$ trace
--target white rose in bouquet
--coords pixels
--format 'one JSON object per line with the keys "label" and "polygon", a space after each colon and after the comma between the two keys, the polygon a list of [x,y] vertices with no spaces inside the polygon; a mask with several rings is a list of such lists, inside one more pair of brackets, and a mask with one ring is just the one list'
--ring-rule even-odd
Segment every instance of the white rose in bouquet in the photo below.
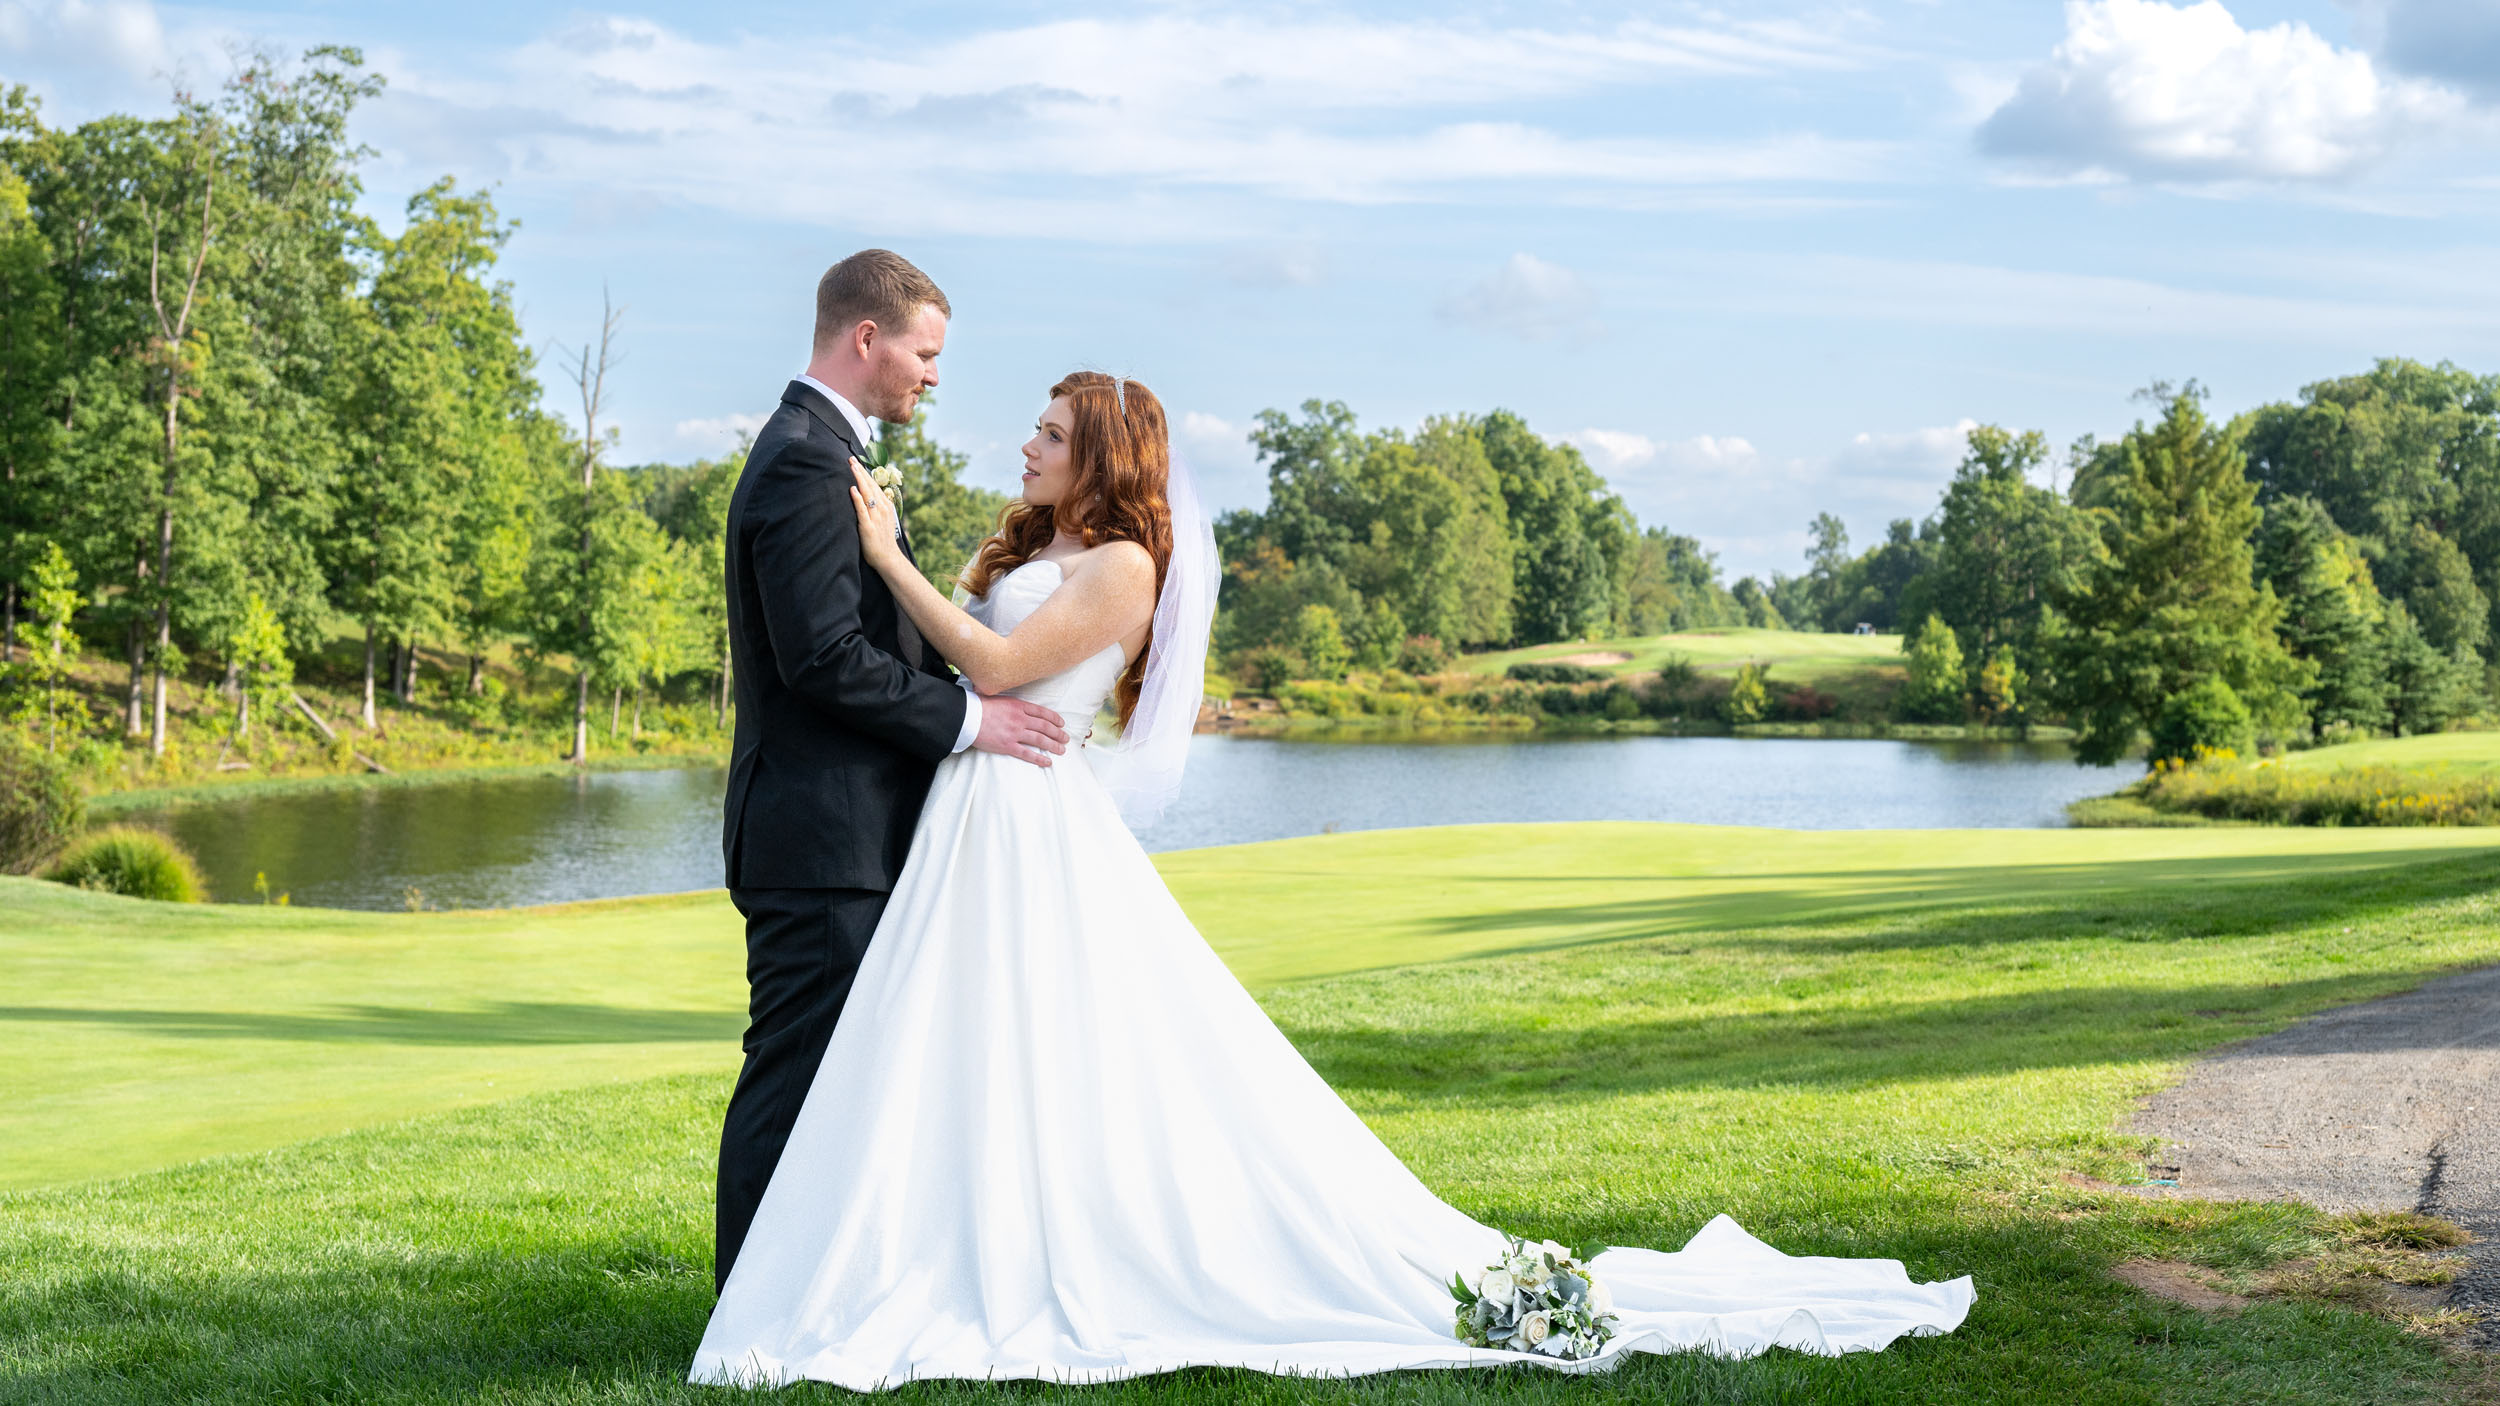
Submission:
{"label": "white rose in bouquet", "polygon": [[1614,1335],[1616,1321],[1608,1311],[1612,1304],[1578,1257],[1549,1241],[1534,1244],[1512,1239],[1505,1254],[1471,1280],[1457,1274],[1448,1282],[1458,1306],[1453,1335],[1468,1345],[1488,1349],[1532,1352],[1573,1362],[1597,1355]]}
{"label": "white rose in bouquet", "polygon": [[1611,1314],[1613,1310],[1613,1302],[1610,1290],[1601,1282],[1592,1277],[1589,1282],[1589,1308],[1592,1315],[1602,1318]]}

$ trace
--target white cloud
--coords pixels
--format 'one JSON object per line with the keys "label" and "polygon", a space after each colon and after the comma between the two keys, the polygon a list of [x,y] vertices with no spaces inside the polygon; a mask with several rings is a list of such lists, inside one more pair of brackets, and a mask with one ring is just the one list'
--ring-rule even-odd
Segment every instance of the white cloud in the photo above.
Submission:
{"label": "white cloud", "polygon": [[1863,481],[1917,485],[1922,492],[1939,486],[1964,457],[1969,433],[1978,423],[1967,417],[1953,425],[1923,428],[1902,432],[1859,432],[1832,460],[1837,474]]}
{"label": "white cloud", "polygon": [[1808,520],[1818,511],[1831,511],[1853,525],[1853,539],[1860,549],[1877,542],[1889,521],[1929,515],[1960,459],[1973,421],[1965,419],[1951,425],[1859,433],[1829,452],[1789,456],[1766,454],[1745,436],[1723,434],[1659,437],[1631,431],[1583,431],[1568,438],[1583,446],[1645,527],[1661,525],[1697,538],[1718,556],[1728,577],[1802,571]]}
{"label": "white cloud", "polygon": [[[527,175],[763,217],[853,228],[871,220],[880,235],[950,231],[1117,240],[1252,238],[1280,217],[1276,199],[1339,203],[1482,199],[1487,186],[1529,186],[1556,200],[1652,204],[1666,191],[1703,194],[1885,178],[1897,158],[1891,144],[1793,133],[1756,139],[1566,134],[1515,120],[1467,120],[1466,115],[1707,77],[1828,71],[1886,60],[1811,27],[1728,21],[1570,29],[1174,12],[1116,23],[1074,18],[930,41],[740,36],[711,42],[639,18],[597,17],[470,66],[400,71],[375,109],[376,132],[411,174],[449,164],[471,180]],[[1265,276],[1307,282],[1316,266],[1294,256],[1266,262]],[[877,171],[878,197],[864,208],[856,191],[863,162]]]}
{"label": "white cloud", "polygon": [[689,445],[714,452],[735,447],[742,436],[752,436],[761,429],[768,417],[762,413],[731,412],[721,416],[684,419],[675,423],[674,432],[679,440]]}
{"label": "white cloud", "polygon": [[1596,308],[1596,296],[1577,273],[1520,251],[1500,267],[1468,287],[1444,299],[1437,310],[1444,319],[1481,330],[1535,341],[1548,339],[1589,326]]}
{"label": "white cloud", "polygon": [[2191,183],[2330,181],[2352,177],[2385,158],[2407,138],[2443,130],[2463,111],[2458,96],[2430,83],[2381,74],[2368,53],[2331,44],[2302,22],[2246,30],[2218,0],[2178,7],[2155,0],[2068,0],[2066,34],[2047,63],[2025,73],[2015,93],[1977,130],[1981,150],[2048,176],[2089,180],[2137,179]]}
{"label": "white cloud", "polygon": [[111,69],[135,77],[149,77],[169,67],[172,61],[164,30],[153,6],[141,0],[0,0],[0,54],[32,64]]}
{"label": "white cloud", "polygon": [[1632,432],[1592,428],[1565,436],[1569,441],[1579,446],[1601,472],[1613,472],[1645,464],[1657,456],[1659,443],[1645,435]]}
{"label": "white cloud", "polygon": [[1211,510],[1218,512],[1236,507],[1257,507],[1265,503],[1266,478],[1247,439],[1248,426],[1203,411],[1191,410],[1182,414],[1175,426],[1174,458],[1195,476],[1199,493]]}

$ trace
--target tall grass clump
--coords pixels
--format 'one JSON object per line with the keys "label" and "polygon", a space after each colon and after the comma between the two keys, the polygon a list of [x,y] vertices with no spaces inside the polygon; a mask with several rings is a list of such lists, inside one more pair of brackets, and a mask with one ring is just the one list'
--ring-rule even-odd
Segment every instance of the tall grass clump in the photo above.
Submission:
{"label": "tall grass clump", "polygon": [[2242,765],[2225,758],[2193,762],[2167,759],[2121,793],[2165,813],[2305,826],[2419,826],[2500,824],[2500,775],[2376,766],[2335,769],[2294,769],[2270,762]]}
{"label": "tall grass clump", "polygon": [[71,767],[14,734],[0,732],[0,873],[28,873],[58,850],[85,824],[83,792]]}
{"label": "tall grass clump", "polygon": [[196,903],[206,900],[206,886],[195,861],[176,841],[161,832],[134,826],[111,826],[74,840],[46,874],[50,880],[80,888],[163,902]]}

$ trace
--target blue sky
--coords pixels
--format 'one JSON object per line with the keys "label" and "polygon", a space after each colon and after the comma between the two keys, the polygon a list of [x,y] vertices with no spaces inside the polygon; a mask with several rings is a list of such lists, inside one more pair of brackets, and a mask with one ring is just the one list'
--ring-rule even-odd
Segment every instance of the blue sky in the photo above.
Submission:
{"label": "blue sky", "polygon": [[633,460],[715,453],[767,411],[804,356],[812,280],[831,259],[869,243],[903,249],[941,280],[956,305],[936,428],[1001,489],[1043,387],[1075,365],[1142,376],[1174,411],[1177,448],[1225,505],[1257,501],[1263,481],[1240,436],[1260,408],[1342,398],[1370,425],[1504,406],[1581,445],[1642,517],[1703,538],[1733,573],[1798,569],[1808,519],[1835,510],[1860,542],[1931,508],[1972,420],[2074,435],[2123,429],[2147,380],[2200,378],[2229,412],[2396,354],[2500,371],[2500,2],[2465,0],[1998,3],[1874,0],[1854,5],[1148,5],[1088,13],[1067,5],[292,5],[243,9],[123,0],[0,0],[0,79],[30,83],[55,121],[161,108],[168,73],[214,82],[233,44],[356,43],[392,86],[363,116],[372,211],[386,219],[439,175],[487,186],[522,225],[504,264],[542,351],[594,335],[603,284],[627,310],[615,409]]}

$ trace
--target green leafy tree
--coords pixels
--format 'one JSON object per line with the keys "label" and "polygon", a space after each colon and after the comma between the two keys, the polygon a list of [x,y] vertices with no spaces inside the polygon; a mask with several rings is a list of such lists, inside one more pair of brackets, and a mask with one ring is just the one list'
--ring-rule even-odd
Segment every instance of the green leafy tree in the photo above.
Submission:
{"label": "green leafy tree", "polygon": [[2318,736],[2336,728],[2375,732],[2391,726],[2386,613],[2359,545],[2337,528],[2329,513],[2313,498],[2297,495],[2277,498],[2267,504],[2256,542],[2255,569],[2283,607],[2278,633],[2293,656],[2310,664],[2313,677],[2298,691]]}
{"label": "green leafy tree", "polygon": [[[57,507],[50,492],[62,429],[48,406],[62,372],[59,341],[61,289],[53,275],[51,248],[29,205],[30,186],[0,150],[0,664],[13,660],[19,615],[30,569],[42,552],[58,550],[58,542],[42,538]],[[0,92],[0,131],[32,123],[32,106],[22,87]]]}
{"label": "green leafy tree", "polygon": [[1728,589],[1720,582],[1716,561],[1695,539],[1655,526],[1643,531],[1633,550],[1627,588],[1627,632],[1638,636],[1744,623],[1742,613]]}
{"label": "green leafy tree", "polygon": [[2074,589],[2078,574],[2097,547],[2088,520],[2058,495],[2031,482],[2030,475],[2047,457],[2047,443],[2038,432],[2015,433],[1983,424],[1969,431],[1966,455],[1944,494],[1933,534],[1932,560],[1920,578],[1920,598],[1926,608],[1950,625],[1974,674],[1967,684],[1988,710],[1978,673],[1993,666],[2001,649],[2012,649],[2015,671],[2037,678],[2050,672],[2045,641],[2053,601]]}
{"label": "green leafy tree", "polygon": [[1755,661],[1745,661],[1739,665],[1724,707],[1725,718],[1731,725],[1742,726],[1759,722],[1769,715],[1770,703],[1767,687],[1768,666]]}
{"label": "green leafy tree", "polygon": [[1339,614],[1328,606],[1315,604],[1303,607],[1299,617],[1295,644],[1296,650],[1312,677],[1333,681],[1343,679],[1352,657],[1346,643]]}
{"label": "green leafy tree", "polygon": [[2079,729],[2077,757],[2086,764],[2112,763],[2155,721],[2164,703],[2208,678],[2221,678],[2264,728],[2284,731],[2301,721],[2297,690],[2308,683],[2309,668],[2287,654],[2275,631],[2281,604],[2254,579],[2250,539],[2260,517],[2236,433],[2207,419],[2198,388],[2156,388],[2149,394],[2164,407],[2158,423],[2137,425],[2114,449],[2114,461],[2093,489],[2102,551],[2061,606],[2067,623],[2055,642],[2056,688]]}
{"label": "green leafy tree", "polygon": [[1515,641],[1531,645],[1607,632],[1617,613],[1615,566],[1619,559],[1629,571],[1632,543],[1629,522],[1601,480],[1570,445],[1544,442],[1514,413],[1496,410],[1480,423],[1485,452],[1499,479],[1513,539]]}
{"label": "green leafy tree", "polygon": [[2461,646],[2442,652],[2422,629],[2401,601],[2387,605],[2384,650],[2389,709],[2398,734],[2434,733],[2473,710],[2482,672],[2479,659]]}
{"label": "green leafy tree", "polygon": [[[715,669],[715,724],[726,725],[732,682],[726,607],[725,553],[728,510],[749,448],[743,441],[736,451],[720,459],[694,464],[649,510],[685,551],[693,596],[690,623],[695,648],[707,666]],[[925,547],[920,551],[924,572],[936,563]],[[932,574],[933,582],[945,590],[949,582]],[[912,470],[905,467],[907,504]],[[893,462],[903,464],[909,456],[900,452]],[[915,539],[923,528],[914,522]]]}
{"label": "green leafy tree", "polygon": [[1274,408],[1260,412],[1248,438],[1269,472],[1269,501],[1261,521],[1261,532],[1292,562],[1325,561],[1336,567],[1359,533],[1355,478],[1364,447],[1353,412],[1342,402],[1304,401],[1298,423]]}
{"label": "green leafy tree", "polygon": [[1732,601],[1738,613],[1738,623],[1757,629],[1785,629],[1789,626],[1768,591],[1754,577],[1740,578],[1731,589]]}
{"label": "green leafy tree", "polygon": [[246,612],[228,644],[228,656],[238,668],[237,708],[233,735],[239,739],[248,738],[255,711],[268,712],[292,689],[293,664],[283,623],[259,594],[248,596]]}
{"label": "green leafy tree", "polygon": [[2252,715],[2235,691],[2218,675],[2208,675],[2163,702],[2150,729],[2149,761],[2156,764],[2166,761],[2190,762],[2214,758],[2227,759],[2249,753],[2253,747]]}
{"label": "green leafy tree", "polygon": [[1982,721],[1993,725],[2003,723],[2015,717],[2021,705],[2020,692],[2025,679],[2014,648],[2011,644],[2000,644],[1978,671],[1973,691],[1973,706]]}
{"label": "green leafy tree", "polygon": [[1931,614],[1911,641],[1907,653],[1908,680],[1896,704],[1902,717],[1909,721],[1940,723],[1961,721],[1968,715],[1964,654],[1954,629],[1939,616]]}
{"label": "green leafy tree", "polygon": [[71,624],[81,601],[73,565],[58,543],[45,542],[34,559],[26,602],[26,619],[18,623],[13,641],[24,646],[28,657],[22,666],[42,700],[47,754],[57,752],[64,688],[82,646]]}

